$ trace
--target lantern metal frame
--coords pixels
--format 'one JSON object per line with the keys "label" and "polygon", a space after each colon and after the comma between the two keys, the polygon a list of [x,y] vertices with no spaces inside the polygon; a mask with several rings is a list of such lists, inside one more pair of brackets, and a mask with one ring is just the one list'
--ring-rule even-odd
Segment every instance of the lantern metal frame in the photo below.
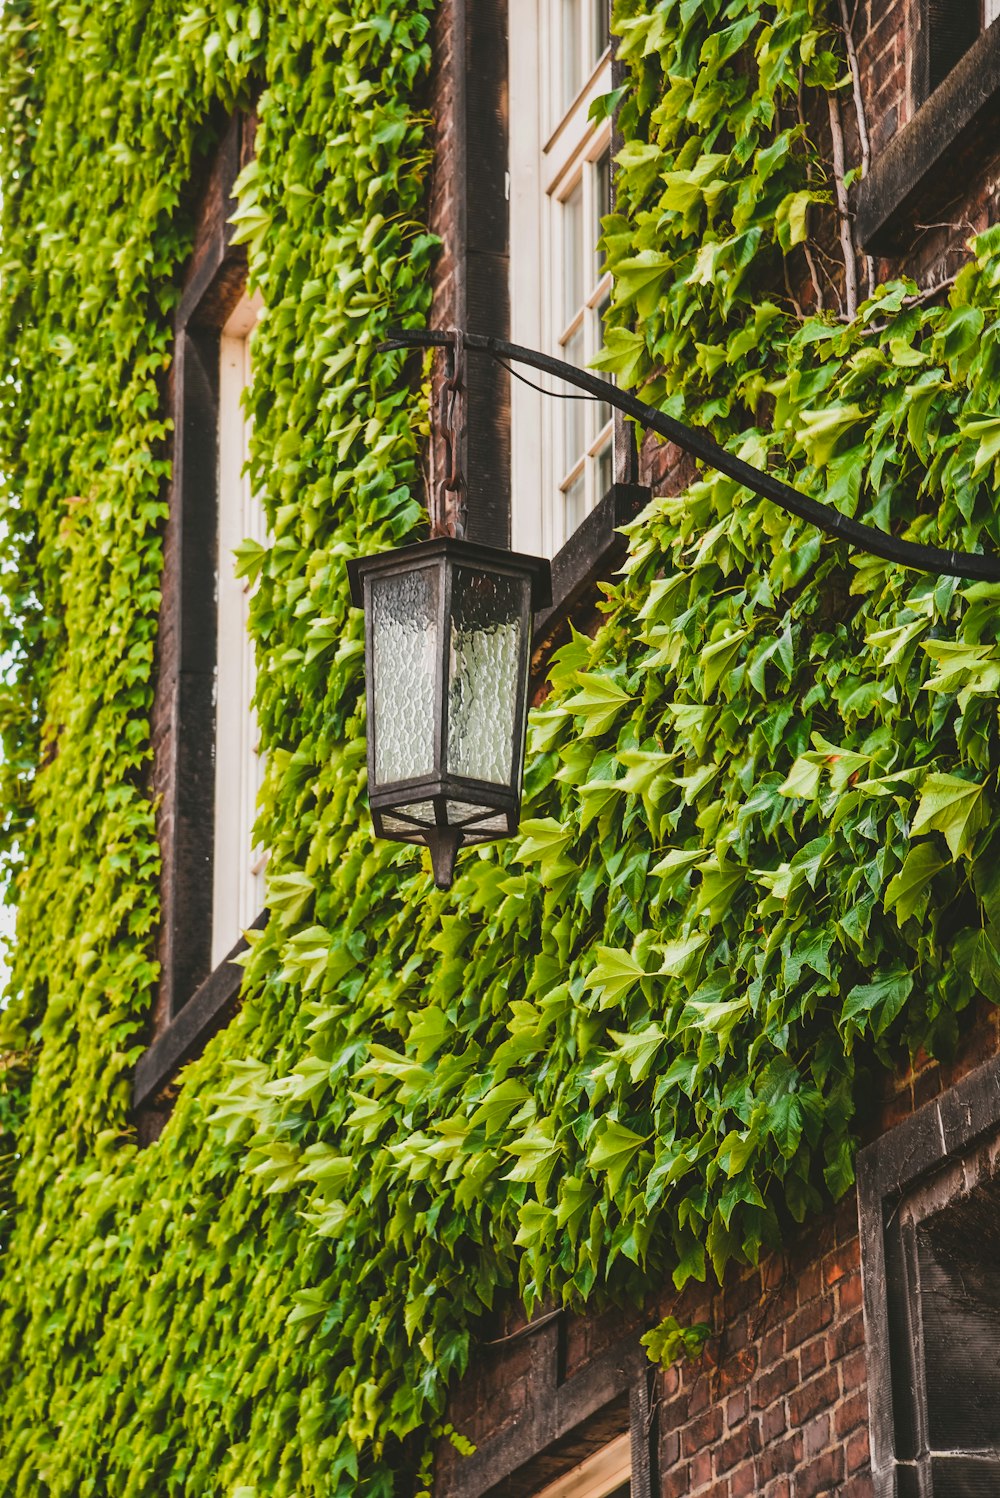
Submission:
{"label": "lantern metal frame", "polygon": [[[430,848],[436,884],[446,888],[451,882],[455,858],[460,847],[510,836],[516,829],[520,811],[533,614],[551,602],[550,563],[546,560],[446,536],[422,543],[353,560],[347,564],[353,602],[364,610],[368,736],[369,799],[376,835],[403,842],[424,844]],[[448,765],[451,663],[449,657],[453,615],[455,577],[460,566],[484,574],[512,578],[522,584],[517,685],[510,750],[510,774],[505,784],[456,774]],[[433,773],[381,783],[377,777],[375,627],[371,585],[378,580],[438,568],[440,579],[435,606],[437,629],[433,714]],[[434,823],[423,822],[401,809],[419,803],[433,806]],[[449,813],[455,803],[488,808],[462,821]]]}

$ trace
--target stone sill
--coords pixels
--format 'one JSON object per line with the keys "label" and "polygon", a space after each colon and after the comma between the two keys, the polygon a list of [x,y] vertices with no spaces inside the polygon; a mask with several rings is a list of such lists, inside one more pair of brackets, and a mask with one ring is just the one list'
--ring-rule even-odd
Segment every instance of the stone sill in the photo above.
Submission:
{"label": "stone sill", "polygon": [[946,209],[962,196],[984,162],[998,153],[997,126],[1000,121],[1000,25],[999,21],[986,30],[945,79],[874,161],[869,173],[853,190],[856,239],[864,252],[892,256],[911,250],[918,223],[938,222]]}

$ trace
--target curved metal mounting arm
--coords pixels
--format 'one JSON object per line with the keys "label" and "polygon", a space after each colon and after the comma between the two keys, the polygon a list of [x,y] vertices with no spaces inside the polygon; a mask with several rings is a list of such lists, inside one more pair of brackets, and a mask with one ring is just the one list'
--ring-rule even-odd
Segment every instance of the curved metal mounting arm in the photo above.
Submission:
{"label": "curved metal mounting arm", "polygon": [[[803,494],[773,475],[767,474],[728,452],[702,430],[691,428],[648,405],[596,375],[548,355],[486,335],[464,333],[464,350],[526,365],[564,381],[613,406],[708,466],[712,467],[758,495],[850,545],[884,559],[934,575],[946,575],[972,581],[1000,582],[1000,557],[962,553],[898,539],[871,526],[852,519]],[[377,346],[380,351],[405,348],[449,346],[455,341],[451,333],[435,331],[399,331]]]}

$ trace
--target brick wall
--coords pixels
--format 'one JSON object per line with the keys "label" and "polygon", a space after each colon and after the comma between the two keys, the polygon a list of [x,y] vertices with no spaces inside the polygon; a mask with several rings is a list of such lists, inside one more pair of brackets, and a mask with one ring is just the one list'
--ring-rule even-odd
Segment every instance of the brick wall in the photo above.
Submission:
{"label": "brick wall", "polygon": [[853,28],[858,58],[863,100],[873,155],[881,151],[911,116],[910,63],[914,55],[914,18],[910,11],[915,0],[863,0],[858,7]]}
{"label": "brick wall", "polygon": [[748,1498],[812,1498],[836,1492],[842,1498],[868,1498],[872,1491],[868,1467],[868,1412],[856,1202],[853,1193],[829,1216],[798,1235],[784,1256],[764,1259],[758,1268],[728,1278],[723,1289],[684,1297],[674,1311],[683,1322],[704,1321],[718,1330],[700,1359],[677,1365],[660,1376],[660,1464],[663,1498]]}

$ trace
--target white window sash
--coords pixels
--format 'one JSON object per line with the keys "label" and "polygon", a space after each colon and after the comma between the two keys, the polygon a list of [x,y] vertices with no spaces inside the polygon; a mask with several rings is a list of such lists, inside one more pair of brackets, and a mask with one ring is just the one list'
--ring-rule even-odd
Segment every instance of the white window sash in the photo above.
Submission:
{"label": "white window sash", "polygon": [[535,1498],[604,1498],[630,1479],[631,1473],[631,1436],[626,1433],[609,1443],[562,1477],[557,1479],[539,1492]]}
{"label": "white window sash", "polygon": [[264,854],[253,846],[252,832],[263,771],[253,699],[256,681],[254,646],[248,629],[250,592],[245,578],[236,578],[233,550],[245,539],[266,542],[264,511],[246,470],[250,429],[242,398],[252,376],[250,337],[260,311],[260,300],[243,298],[225,325],[220,339],[216,700],[212,939],[212,966],[218,965],[264,906]]}
{"label": "white window sash", "polygon": [[[511,333],[513,341],[566,358],[564,290],[566,201],[578,181],[583,187],[582,218],[587,230],[596,223],[595,165],[610,148],[610,121],[596,126],[587,118],[592,99],[611,90],[610,54],[603,55],[564,112],[559,0],[509,0],[510,70],[510,138]],[[587,513],[599,499],[597,455],[607,444],[610,425],[596,431],[596,407],[548,399],[512,381],[512,543],[515,549],[552,556],[568,538],[562,486],[570,479],[565,461],[569,423],[582,420],[586,451],[576,468],[584,477],[582,513]],[[592,260],[584,265],[584,342],[571,361],[587,366],[598,350],[596,307],[606,292],[608,277],[597,288]],[[593,30],[595,0],[582,6],[584,35]],[[570,393],[572,387],[544,377],[539,382],[556,393]]]}

